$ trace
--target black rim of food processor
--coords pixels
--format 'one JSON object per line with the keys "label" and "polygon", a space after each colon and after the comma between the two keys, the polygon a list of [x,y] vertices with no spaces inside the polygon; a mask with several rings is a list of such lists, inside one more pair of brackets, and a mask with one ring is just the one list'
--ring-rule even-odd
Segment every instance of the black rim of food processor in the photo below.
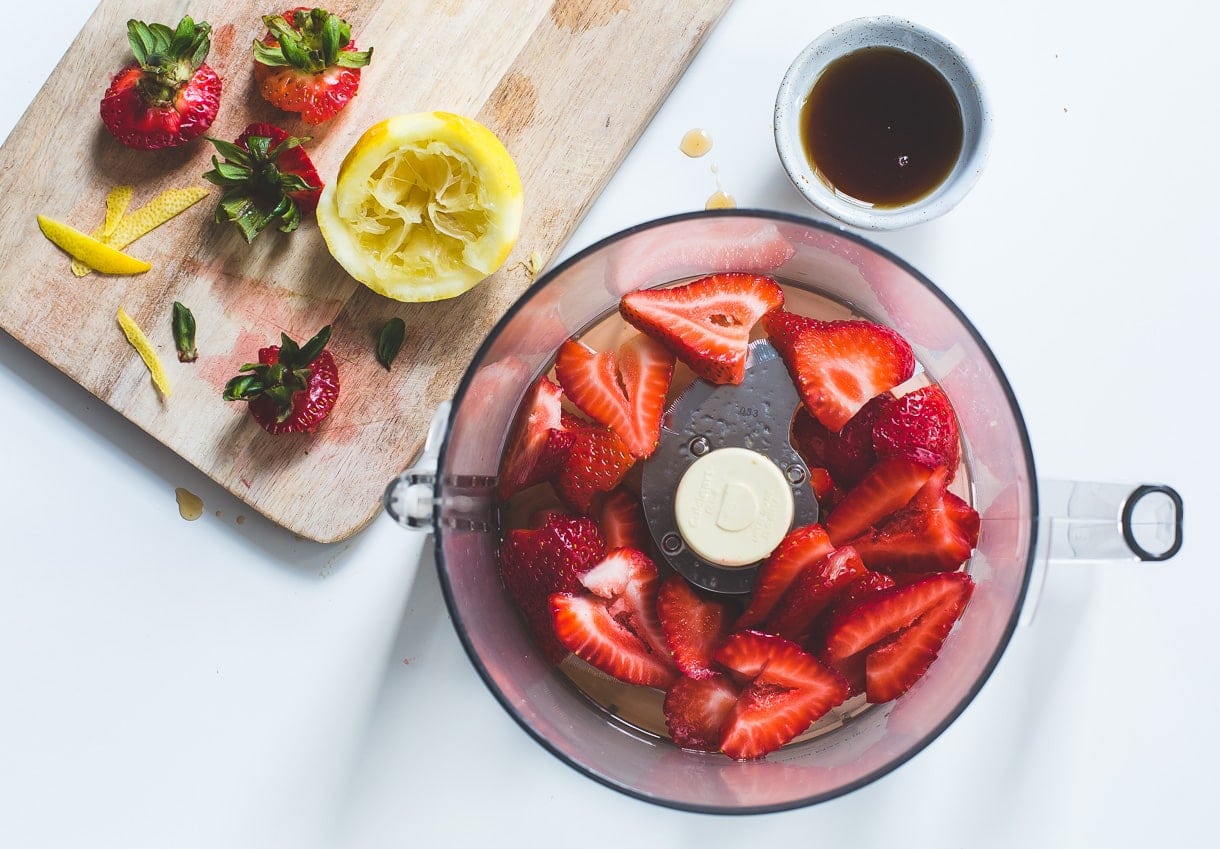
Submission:
{"label": "black rim of food processor", "polygon": [[[837,789],[776,804],[735,807],[683,803],[643,793],[598,772],[595,766],[575,761],[540,734],[521,715],[497,685],[469,641],[454,600],[445,565],[441,528],[438,522],[434,540],[437,570],[442,593],[459,639],[475,670],[501,706],[532,739],[562,762],[595,781],[631,797],[664,807],[697,813],[724,815],[749,815],[793,810],[838,798],[870,784],[898,768],[924,750],[956,720],[986,684],[1012,638],[1027,593],[1036,556],[1039,511],[1037,481],[1029,436],[1017,399],[995,355],[969,319],[929,278],[891,251],[843,227],[794,214],[768,210],[734,209],[694,211],[655,219],[621,230],[588,246],[542,275],[510,306],[479,347],[455,391],[449,420],[438,458],[438,470],[444,471],[453,416],[462,403],[472,378],[502,328],[554,278],[592,254],[640,232],[693,219],[719,217],[739,217],[778,221],[813,228],[853,241],[887,259],[916,278],[949,309],[976,342],[1000,384],[1014,417],[1025,457],[1026,472],[1030,482],[1030,544],[1021,585],[1012,613],[994,652],[971,689],[928,734],[893,762]],[[441,476],[438,472],[436,496],[438,505]]]}

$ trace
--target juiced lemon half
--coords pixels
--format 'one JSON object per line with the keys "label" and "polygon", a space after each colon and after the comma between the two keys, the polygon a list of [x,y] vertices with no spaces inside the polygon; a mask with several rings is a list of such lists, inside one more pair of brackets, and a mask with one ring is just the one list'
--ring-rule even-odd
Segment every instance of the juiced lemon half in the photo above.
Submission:
{"label": "juiced lemon half", "polygon": [[317,221],[331,254],[356,279],[382,295],[401,301],[422,302],[455,297],[476,285],[503,265],[518,237],[523,207],[522,184],[514,162],[500,140],[479,122],[452,113],[432,112],[396,116],[375,125],[363,134],[342,162],[337,178],[325,185],[317,211]]}

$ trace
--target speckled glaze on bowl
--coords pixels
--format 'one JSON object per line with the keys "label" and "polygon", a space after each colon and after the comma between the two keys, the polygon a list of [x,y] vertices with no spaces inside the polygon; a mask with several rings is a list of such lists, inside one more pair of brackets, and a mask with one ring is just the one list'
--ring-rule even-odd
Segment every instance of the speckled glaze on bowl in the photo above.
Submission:
{"label": "speckled glaze on bowl", "polygon": [[[808,45],[791,64],[780,85],[774,110],[774,131],[776,147],[783,167],[799,192],[818,209],[847,224],[869,230],[899,229],[936,218],[953,208],[972,188],[986,164],[992,121],[981,81],[961,51],[945,37],[908,20],[890,16],[871,16],[852,20],[828,30]],[[813,86],[829,64],[846,55],[866,47],[888,47],[902,50],[924,59],[945,77],[955,94],[963,117],[963,149],[951,173],[934,190],[916,201],[897,207],[873,207],[836,192],[820,177],[806,155],[801,140],[800,121],[802,109]]]}

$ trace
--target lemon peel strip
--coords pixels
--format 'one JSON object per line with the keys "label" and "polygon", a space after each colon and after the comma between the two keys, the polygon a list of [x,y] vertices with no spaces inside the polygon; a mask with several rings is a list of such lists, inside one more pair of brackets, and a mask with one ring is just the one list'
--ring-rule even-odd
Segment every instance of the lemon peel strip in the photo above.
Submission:
{"label": "lemon peel strip", "polygon": [[45,237],[72,257],[81,260],[102,273],[113,274],[134,274],[146,272],[151,268],[151,264],[122,252],[79,231],[64,223],[42,215],[36,215],[38,226]]}
{"label": "lemon peel strip", "polygon": [[128,341],[137,352],[150,372],[151,378],[156,388],[162,396],[167,398],[172,391],[164,368],[150,342],[141,329],[120,305],[117,312],[117,320]]}
{"label": "lemon peel strip", "polygon": [[[170,220],[207,196],[208,189],[200,187],[192,187],[166,190],[130,215],[120,214],[111,226],[112,208],[117,208],[121,202],[124,213],[131,197],[131,186],[117,186],[107,197],[107,223],[93,233],[93,237],[116,249],[122,249],[149,232]],[[86,263],[73,263],[72,271],[78,277],[86,275],[92,270]],[[121,190],[126,189],[126,202],[122,202]]]}
{"label": "lemon peel strip", "polygon": [[[106,211],[104,223],[90,234],[92,238],[97,239],[104,243],[117,226],[128,208],[133,195],[133,187],[126,185],[117,185],[109,192],[106,199]],[[79,259],[73,259],[71,266],[72,273],[78,277],[86,276],[92,269],[83,261]]]}

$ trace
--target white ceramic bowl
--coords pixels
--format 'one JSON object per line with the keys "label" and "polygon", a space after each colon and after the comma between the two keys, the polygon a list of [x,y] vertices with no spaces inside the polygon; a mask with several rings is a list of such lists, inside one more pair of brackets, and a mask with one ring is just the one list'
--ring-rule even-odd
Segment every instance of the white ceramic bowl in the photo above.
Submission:
{"label": "white ceramic bowl", "polygon": [[[875,16],[855,19],[832,28],[810,43],[795,59],[783,78],[776,100],[774,118],[775,144],[784,168],[792,182],[807,200],[825,213],[849,225],[871,230],[897,229],[930,220],[950,210],[968,193],[982,172],[987,157],[992,121],[981,81],[960,50],[943,36],[908,20],[890,16]],[[903,50],[925,60],[945,77],[957,98],[963,121],[962,151],[949,175],[930,193],[904,206],[874,207],[836,192],[816,173],[803,148],[800,126],[802,109],[813,86],[829,64],[846,55],[867,47],[887,47]]]}

